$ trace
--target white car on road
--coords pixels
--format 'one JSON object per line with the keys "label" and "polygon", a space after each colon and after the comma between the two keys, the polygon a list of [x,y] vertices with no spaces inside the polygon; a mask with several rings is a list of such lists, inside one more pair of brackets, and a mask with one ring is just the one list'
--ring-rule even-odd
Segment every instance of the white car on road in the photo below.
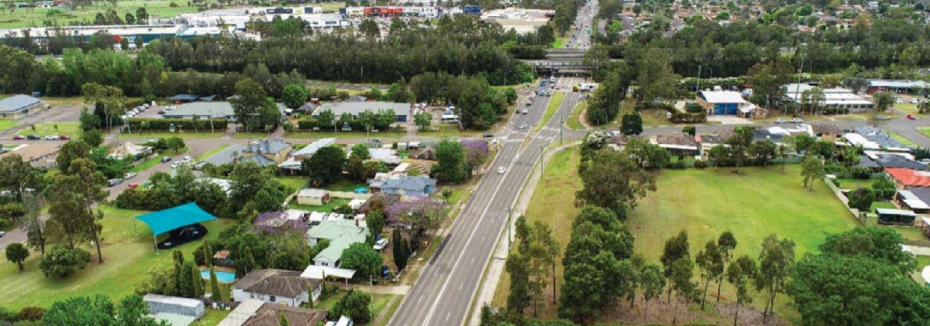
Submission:
{"label": "white car on road", "polygon": [[382,238],[383,239],[379,239],[373,246],[373,249],[379,251],[383,250],[385,248],[389,241],[388,239]]}
{"label": "white car on road", "polygon": [[498,173],[501,174],[502,174],[506,172],[506,168],[502,166],[501,165],[498,169]]}

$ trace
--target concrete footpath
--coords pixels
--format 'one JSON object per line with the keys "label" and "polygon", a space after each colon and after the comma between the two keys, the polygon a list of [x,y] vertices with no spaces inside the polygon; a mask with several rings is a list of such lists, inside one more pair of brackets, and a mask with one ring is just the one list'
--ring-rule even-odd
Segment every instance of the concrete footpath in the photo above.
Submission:
{"label": "concrete footpath", "polygon": [[[468,320],[468,326],[478,326],[480,323],[481,308],[486,305],[490,305],[492,301],[498,285],[504,272],[506,260],[510,250],[510,245],[513,238],[512,231],[517,218],[524,214],[531,200],[536,187],[542,175],[538,166],[538,161],[514,206],[508,229],[503,232],[494,251],[492,258],[485,275],[480,285],[480,289],[471,310],[473,312]],[[550,161],[554,155],[569,148],[580,145],[581,141],[575,141],[551,149],[546,151],[543,156],[543,165]]]}

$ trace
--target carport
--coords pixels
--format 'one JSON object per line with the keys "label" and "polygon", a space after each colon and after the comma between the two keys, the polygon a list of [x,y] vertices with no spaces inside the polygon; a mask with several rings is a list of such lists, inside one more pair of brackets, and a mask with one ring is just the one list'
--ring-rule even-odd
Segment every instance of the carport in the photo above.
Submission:
{"label": "carport", "polygon": [[[201,209],[196,203],[192,202],[187,204],[155,212],[137,216],[136,218],[149,226],[153,233],[153,241],[157,252],[158,244],[157,237],[162,234],[169,232],[176,229],[212,220],[217,220],[217,218]],[[133,221],[134,231],[135,234],[135,221]]]}

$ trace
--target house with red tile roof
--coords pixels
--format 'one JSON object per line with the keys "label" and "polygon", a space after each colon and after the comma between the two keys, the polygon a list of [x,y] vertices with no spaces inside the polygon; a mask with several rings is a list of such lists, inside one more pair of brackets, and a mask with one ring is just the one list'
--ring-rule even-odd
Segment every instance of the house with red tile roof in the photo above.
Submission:
{"label": "house with red tile roof", "polygon": [[885,171],[895,184],[896,188],[901,189],[907,189],[911,187],[930,187],[930,172],[924,171],[920,171],[904,168],[886,168]]}

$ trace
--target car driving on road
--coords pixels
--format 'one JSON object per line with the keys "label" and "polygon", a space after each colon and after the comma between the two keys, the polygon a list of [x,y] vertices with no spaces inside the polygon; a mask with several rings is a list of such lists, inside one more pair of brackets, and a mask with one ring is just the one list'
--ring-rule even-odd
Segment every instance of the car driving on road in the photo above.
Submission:
{"label": "car driving on road", "polygon": [[501,165],[498,169],[498,173],[501,174],[502,174],[506,172],[506,168],[502,166]]}

